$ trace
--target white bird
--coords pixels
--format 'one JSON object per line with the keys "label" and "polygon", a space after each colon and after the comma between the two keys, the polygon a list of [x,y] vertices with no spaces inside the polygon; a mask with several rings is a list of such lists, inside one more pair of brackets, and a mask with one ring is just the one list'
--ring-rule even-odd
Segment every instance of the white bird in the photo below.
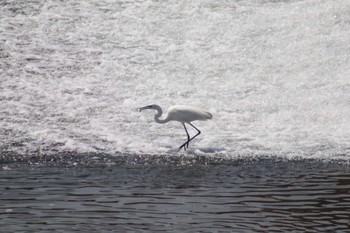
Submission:
{"label": "white bird", "polygon": [[[161,116],[163,112],[161,107],[158,105],[154,104],[152,105],[148,105],[144,107],[139,108],[139,113],[143,110],[150,109],[156,110],[157,112],[154,118],[156,122],[162,124],[166,123],[170,121],[177,121],[181,123],[183,125],[187,135],[187,141],[179,147],[180,151],[183,147],[185,151],[187,146],[188,149],[189,143],[189,142],[199,135],[202,132],[194,126],[191,122],[197,120],[201,120],[201,121],[210,119],[212,118],[212,114],[211,113],[201,109],[193,107],[181,105],[178,105],[170,107],[167,112],[168,112],[166,117],[164,119],[160,119]],[[195,129],[197,130],[197,134],[191,138],[187,130],[185,123],[189,124],[190,125]]]}

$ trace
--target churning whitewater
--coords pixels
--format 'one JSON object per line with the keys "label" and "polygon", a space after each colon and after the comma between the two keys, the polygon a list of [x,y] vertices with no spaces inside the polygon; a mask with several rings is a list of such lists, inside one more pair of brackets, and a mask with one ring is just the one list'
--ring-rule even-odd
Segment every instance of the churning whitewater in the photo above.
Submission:
{"label": "churning whitewater", "polygon": [[[0,6],[0,151],[28,156],[57,154],[61,152],[119,154],[195,154],[226,157],[271,155],[287,158],[295,157],[350,160],[350,4],[349,0],[227,1],[223,0],[187,1],[114,1],[106,0],[80,1],[76,0],[60,1],[33,1],[29,2],[19,1],[1,1]],[[181,124],[174,122],[162,126],[152,121],[154,116],[137,112],[137,107],[156,102],[165,108],[178,104],[194,106],[208,110],[216,117],[212,120],[195,124],[205,133],[196,138],[186,152],[177,153],[177,146],[187,139]]]}

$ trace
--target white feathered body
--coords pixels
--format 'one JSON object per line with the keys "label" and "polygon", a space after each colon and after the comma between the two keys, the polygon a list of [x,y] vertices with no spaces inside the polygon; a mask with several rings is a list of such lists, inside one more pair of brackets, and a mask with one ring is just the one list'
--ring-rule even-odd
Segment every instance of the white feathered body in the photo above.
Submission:
{"label": "white feathered body", "polygon": [[168,120],[177,121],[184,123],[188,123],[197,120],[201,120],[201,121],[210,119],[212,118],[212,114],[204,110],[198,108],[187,106],[181,105],[178,105],[168,108],[168,113],[167,118]]}

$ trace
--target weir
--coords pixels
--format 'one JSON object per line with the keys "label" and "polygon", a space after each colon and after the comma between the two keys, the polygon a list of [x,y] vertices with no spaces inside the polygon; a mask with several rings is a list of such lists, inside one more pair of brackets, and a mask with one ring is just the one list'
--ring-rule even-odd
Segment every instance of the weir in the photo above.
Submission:
{"label": "weir", "polygon": [[[153,118],[140,115],[135,109],[140,106],[156,102],[165,107],[177,104],[184,104],[207,109],[214,114],[214,120],[198,125],[206,134],[199,138],[187,152],[194,154],[234,156],[239,155],[253,156],[266,155],[289,157],[348,159],[350,151],[350,81],[349,24],[350,6],[347,0],[330,1],[165,1],[125,2],[92,1],[88,2],[66,1],[62,3],[33,1],[25,4],[12,2],[0,7],[1,20],[0,103],[0,151],[11,152],[30,156],[37,155],[38,151],[47,154],[71,152],[77,153],[126,154],[175,154],[177,145],[186,138],[180,125],[173,123],[163,127],[151,122]],[[16,7],[22,10],[14,12]]]}

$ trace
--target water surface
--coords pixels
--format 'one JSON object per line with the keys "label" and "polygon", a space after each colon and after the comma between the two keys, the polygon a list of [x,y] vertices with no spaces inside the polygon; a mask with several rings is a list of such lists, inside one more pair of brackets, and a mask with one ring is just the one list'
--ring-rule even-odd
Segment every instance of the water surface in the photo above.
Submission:
{"label": "water surface", "polygon": [[0,151],[32,156],[67,152],[120,154],[175,154],[178,146],[184,143],[186,135],[181,124],[175,123],[160,125],[153,121],[154,112],[137,112],[136,108],[155,103],[166,109],[172,105],[181,104],[204,108],[213,113],[212,121],[194,123],[202,132],[189,149],[189,153],[211,156],[223,155],[227,157],[272,155],[287,158],[295,157],[349,160],[350,150],[350,68],[350,2],[346,0],[292,0],[286,1],[262,0],[148,1],[123,1],[93,0],[88,2],[75,0],[57,1],[44,1],[34,0],[29,2],[21,1],[0,1],[0,130]]}
{"label": "water surface", "polygon": [[[21,1],[1,0],[0,8],[0,232],[143,232],[281,232],[349,232],[350,207],[349,192],[350,131],[350,0],[200,0],[143,1],[105,0]],[[192,142],[187,152],[176,150],[187,138],[180,123],[158,124],[153,121],[154,112],[137,112],[136,108],[153,103],[159,104],[165,109],[175,103],[200,107],[213,113],[213,120],[194,123],[203,133]]]}
{"label": "water surface", "polygon": [[273,159],[240,160],[220,162],[198,157],[184,158],[161,157],[148,159],[137,157],[131,159],[94,156],[87,161],[64,158],[65,162],[32,161],[32,162],[3,163],[0,173],[1,196],[0,196],[1,232],[49,231],[54,232],[83,232],[94,230],[100,232],[145,232],[262,232],[279,232],[283,231],[304,232],[347,232],[350,228],[350,168],[337,163],[326,163],[318,161],[284,161]]}

